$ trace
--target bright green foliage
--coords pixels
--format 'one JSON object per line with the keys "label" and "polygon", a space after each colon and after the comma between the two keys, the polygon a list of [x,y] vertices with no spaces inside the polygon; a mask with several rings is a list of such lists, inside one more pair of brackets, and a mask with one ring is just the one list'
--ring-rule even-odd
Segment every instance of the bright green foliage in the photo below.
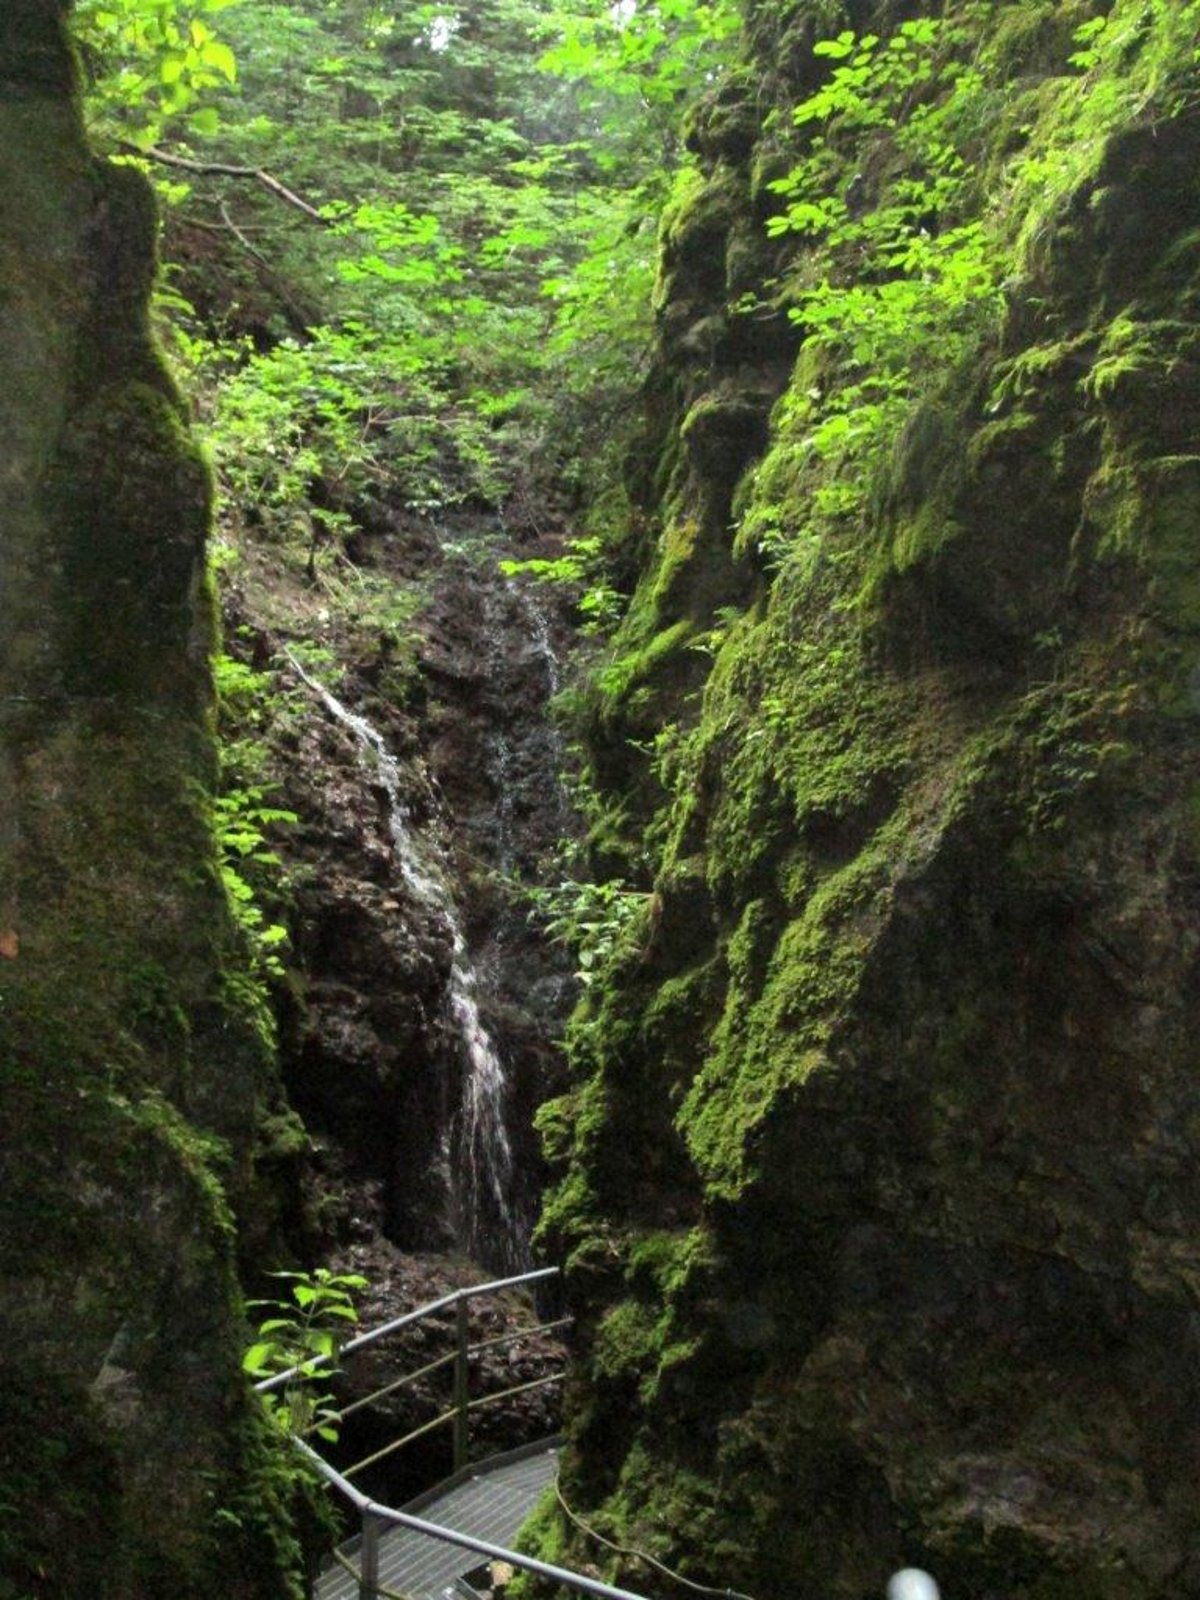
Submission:
{"label": "bright green foliage", "polygon": [[620,880],[593,882],[565,880],[552,887],[530,890],[530,899],[544,919],[547,936],[566,945],[577,960],[577,977],[586,988],[603,979],[607,968],[625,941],[626,936],[643,918],[650,899],[647,893],[632,889]]}
{"label": "bright green foliage", "polygon": [[90,112],[95,128],[141,143],[153,143],[169,119],[183,118],[185,126],[197,133],[214,132],[218,116],[210,102],[213,91],[236,80],[237,66],[233,52],[208,19],[239,0],[78,0],[74,13],[74,26],[92,86]]}
{"label": "bright green foliage", "polygon": [[[1195,6],[1135,7],[1079,24],[1074,41],[1083,47],[1061,64],[1098,80],[1050,123],[1022,122],[1008,82],[1009,61],[1000,47],[978,48],[988,7],[967,2],[938,17],[905,21],[888,38],[846,30],[813,50],[837,63],[830,77],[791,113],[807,144],[803,156],[787,175],[769,185],[788,205],[767,223],[771,236],[799,235],[808,243],[785,290],[791,320],[803,330],[809,385],[794,385],[780,414],[795,475],[812,477],[810,520],[785,532],[774,519],[767,496],[749,513],[740,536],[776,556],[865,509],[898,425],[970,348],[996,331],[1005,305],[1004,286],[1051,204],[1075,184],[1115,125],[1153,105],[1175,114],[1188,91],[1178,78],[1182,41],[1197,21]],[[997,123],[1019,127],[1021,136],[985,194],[979,172]],[[1140,49],[1154,13],[1151,51]],[[1123,69],[1137,55],[1136,77]]]}
{"label": "bright green foliage", "polygon": [[[219,468],[230,496],[271,527],[304,535],[317,485],[323,509],[308,541],[313,548],[349,526],[328,521],[372,493],[429,512],[467,498],[530,508],[575,442],[561,420],[605,389],[604,406],[621,411],[636,364],[629,343],[642,337],[652,256],[652,230],[628,229],[628,211],[592,180],[590,147],[562,135],[575,129],[570,90],[537,71],[533,43],[547,28],[547,7],[507,2],[482,8],[441,42],[380,9],[247,5],[231,16],[231,36],[245,67],[237,98],[224,102],[218,157],[278,171],[329,219],[326,231],[296,220],[265,193],[226,183],[220,203],[248,238],[275,240],[272,269],[285,273],[319,314],[304,331],[251,354],[237,344],[204,363],[206,381],[216,380],[213,433]],[[555,406],[548,393],[547,364],[579,399]],[[604,309],[621,307],[621,334],[605,335]],[[572,274],[579,261],[595,263],[578,284]]]}
{"label": "bright green foliage", "polygon": [[[842,466],[837,480],[823,482],[812,498],[815,516],[839,518],[863,510],[866,488],[863,468],[878,467],[886,440],[922,388],[939,377],[1001,309],[1002,241],[976,213],[977,186],[970,161],[995,91],[972,59],[969,20],[923,18],[903,23],[889,39],[847,31],[815,46],[815,53],[839,62],[830,78],[792,113],[797,127],[814,128],[804,160],[770,188],[788,200],[787,210],[768,222],[770,235],[802,234],[819,254],[819,282],[807,264],[800,274],[788,316],[806,332],[805,352],[819,381],[789,397],[786,419],[798,456]],[[872,168],[887,174],[885,184],[872,195],[861,170],[842,178],[851,150],[861,163],[864,140],[879,147]],[[764,520],[751,520],[745,535],[774,550],[778,535]]]}
{"label": "bright green foliage", "polygon": [[525,560],[504,560],[499,565],[505,576],[526,575],[542,582],[567,585],[577,590],[576,609],[580,618],[580,630],[585,636],[602,634],[608,631],[619,617],[623,603],[606,578],[606,552],[603,539],[597,534],[585,533],[568,538],[565,554],[556,558],[533,558]]}
{"label": "bright green foliage", "polygon": [[[605,7],[562,7],[553,20],[558,39],[542,58],[543,67],[586,85],[590,108],[624,144],[626,161],[631,151],[657,140],[659,153],[671,153],[679,138],[679,109],[729,64],[739,24],[739,9],[728,0],[653,0],[649,3],[620,3]],[[615,163],[616,155],[600,148],[599,159]],[[629,116],[628,103],[637,103],[639,115]]]}
{"label": "bright green foliage", "polygon": [[293,811],[270,804],[268,793],[259,778],[264,752],[255,735],[264,719],[270,693],[268,675],[257,672],[223,652],[213,661],[223,739],[221,755],[221,789],[212,802],[212,816],[220,873],[233,915],[245,936],[258,982],[284,976],[281,954],[289,939],[285,925],[267,915],[263,904],[278,900],[281,863],[268,841],[268,830],[297,823]]}
{"label": "bright green foliage", "polygon": [[[251,350],[211,315],[212,286],[188,277],[184,293],[205,307],[205,327],[179,303],[189,364],[206,393],[221,478],[233,505],[316,550],[352,532],[355,502],[378,492],[427,513],[467,499],[511,506],[519,519],[535,519],[544,496],[616,474],[647,341],[656,244],[654,214],[680,157],[677,103],[724,68],[737,22],[729,0],[697,5],[679,1],[593,14],[546,0],[488,0],[461,11],[453,7],[245,0],[223,15],[221,48],[187,12],[122,2],[130,9],[88,7],[80,25],[99,66],[96,102],[107,118],[133,128],[152,89],[156,143],[190,158],[271,171],[324,216],[327,227],[304,220],[252,180],[172,173],[159,186],[180,212],[180,227],[225,236],[237,280],[223,294],[273,307]],[[241,75],[210,108],[190,109],[202,75],[237,57]]]}
{"label": "bright green foliage", "polygon": [[285,1298],[249,1302],[252,1308],[266,1308],[270,1313],[258,1326],[257,1337],[243,1355],[243,1370],[257,1380],[287,1372],[288,1382],[261,1395],[271,1421],[286,1435],[315,1436],[330,1443],[337,1440],[339,1417],[327,1393],[315,1393],[309,1383],[314,1377],[325,1381],[335,1372],[337,1356],[345,1328],[359,1320],[350,1291],[365,1289],[368,1280],[357,1274],[340,1274],[319,1266],[313,1273],[277,1272],[270,1275],[290,1285]]}
{"label": "bright green foliage", "polygon": [[265,974],[282,977],[283,969],[278,951],[288,940],[285,926],[267,919],[245,874],[250,863],[278,869],[279,856],[268,846],[264,829],[281,823],[294,824],[298,819],[293,811],[267,805],[263,789],[254,786],[248,790],[230,789],[214,800],[214,820],[222,877],[236,920],[248,936],[257,963]]}
{"label": "bright green foliage", "polygon": [[1194,0],[1146,0],[1141,5],[1117,5],[1106,15],[1088,20],[1075,31],[1074,42],[1082,47],[1069,56],[1069,64],[1079,75],[1079,93],[1037,130],[1039,136],[1016,164],[1012,180],[1014,214],[1025,215],[1020,244],[1026,254],[1036,246],[1037,231],[1056,206],[1093,166],[1108,137],[1127,119],[1176,117],[1197,104],[1194,66],[1200,61],[1200,48],[1195,43],[1200,25],[1200,5]]}

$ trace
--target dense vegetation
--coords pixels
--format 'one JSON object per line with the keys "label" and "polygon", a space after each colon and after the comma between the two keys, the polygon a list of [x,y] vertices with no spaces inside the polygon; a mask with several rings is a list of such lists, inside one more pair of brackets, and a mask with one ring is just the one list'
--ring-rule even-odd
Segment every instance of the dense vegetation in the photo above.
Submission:
{"label": "dense vegetation", "polygon": [[656,213],[682,156],[673,117],[639,113],[671,104],[718,59],[733,18],[708,6],[662,6],[619,28],[528,0],[495,0],[462,13],[434,6],[216,4],[202,7],[84,6],[78,19],[95,78],[93,135],[112,151],[145,150],[167,207],[168,307],[180,353],[212,407],[217,454],[231,497],[284,522],[321,487],[318,521],[332,534],[354,495],[381,488],[423,511],[473,498],[529,516],[550,488],[578,478],[586,432],[588,453],[629,403],[647,333]]}
{"label": "dense vegetation", "polygon": [[[544,1240],[568,1259],[588,1331],[569,1497],[614,1544],[646,1549],[706,1583],[857,1597],[914,1556],[957,1593],[1052,1596],[1196,1592],[1184,1563],[1198,1504],[1152,1441],[1192,1427],[1139,1373],[1170,1369],[1192,1291],[1161,1262],[1196,1219],[1178,1105],[1193,1104],[1194,762],[1189,751],[1197,638],[1188,546],[1196,525],[1195,389],[1197,9],[1187,5],[754,6],[746,57],[692,114],[702,175],[665,215],[649,430],[631,483],[648,522],[629,606],[581,704],[598,794],[592,848],[609,871],[652,891],[622,927],[571,1026],[575,1087],[540,1115],[564,1174],[544,1213]],[[1175,1159],[1149,1155],[1168,1125],[1183,1139]]]}

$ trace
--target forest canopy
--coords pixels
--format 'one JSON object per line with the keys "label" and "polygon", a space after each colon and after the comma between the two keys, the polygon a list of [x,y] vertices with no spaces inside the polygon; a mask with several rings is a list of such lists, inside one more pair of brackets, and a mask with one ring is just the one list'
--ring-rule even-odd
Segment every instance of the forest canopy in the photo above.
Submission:
{"label": "forest canopy", "polygon": [[332,529],[353,493],[383,479],[415,509],[476,500],[529,505],[552,483],[571,493],[602,418],[608,463],[589,462],[593,485],[612,473],[645,358],[659,211],[690,168],[679,130],[680,106],[727,65],[737,19],[730,1],[589,7],[544,0],[485,0],[468,8],[340,0],[81,0],[74,19],[89,86],[89,127],[101,150],[143,167],[156,183],[166,214],[161,308],[169,346],[205,415],[228,494],[254,499],[268,519],[285,515],[298,487],[323,476],[336,490],[320,514]]}

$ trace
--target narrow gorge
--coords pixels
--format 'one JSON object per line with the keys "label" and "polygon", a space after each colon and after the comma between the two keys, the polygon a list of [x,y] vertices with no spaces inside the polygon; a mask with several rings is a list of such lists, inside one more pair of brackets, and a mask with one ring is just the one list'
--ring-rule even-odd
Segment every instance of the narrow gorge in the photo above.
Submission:
{"label": "narrow gorge", "polygon": [[[476,1435],[480,1451],[563,1429],[560,1479],[522,1533],[523,1547],[645,1594],[878,1600],[897,1568],[927,1569],[947,1600],[1200,1600],[1200,585],[1200,5],[1194,0],[633,0],[618,6],[516,0],[425,6],[370,0],[10,0],[0,11],[0,1103],[0,1600],[302,1600],[341,1530],[242,1366],[281,1284],[344,1273],[369,1323],[471,1282],[551,1262],[573,1321],[564,1407],[528,1397]],[[442,1440],[370,1492],[402,1498],[451,1466]],[[372,1450],[408,1401],[347,1420],[332,1453]]]}

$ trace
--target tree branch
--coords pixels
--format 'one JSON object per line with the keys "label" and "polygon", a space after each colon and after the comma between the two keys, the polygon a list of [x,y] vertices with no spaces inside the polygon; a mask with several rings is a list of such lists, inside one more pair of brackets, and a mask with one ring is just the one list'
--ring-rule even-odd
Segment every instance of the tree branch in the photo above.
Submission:
{"label": "tree branch", "polygon": [[264,169],[219,162],[203,162],[179,156],[154,146],[144,148],[119,140],[119,148],[125,153],[196,174],[248,178],[257,181],[279,198],[323,226],[331,225],[321,212]]}
{"label": "tree branch", "polygon": [[258,265],[260,277],[280,299],[290,325],[301,338],[307,337],[314,323],[319,320],[317,312],[311,307],[306,308],[296,297],[288,283],[234,221],[225,204],[220,203],[222,222],[218,224],[207,222],[191,214],[180,222],[183,229],[196,229],[220,236],[231,235],[245,250]]}
{"label": "tree branch", "polygon": [[263,266],[271,270],[269,261],[251,242],[230,216],[225,204],[221,203],[219,208],[222,219],[226,227],[249,254]]}

